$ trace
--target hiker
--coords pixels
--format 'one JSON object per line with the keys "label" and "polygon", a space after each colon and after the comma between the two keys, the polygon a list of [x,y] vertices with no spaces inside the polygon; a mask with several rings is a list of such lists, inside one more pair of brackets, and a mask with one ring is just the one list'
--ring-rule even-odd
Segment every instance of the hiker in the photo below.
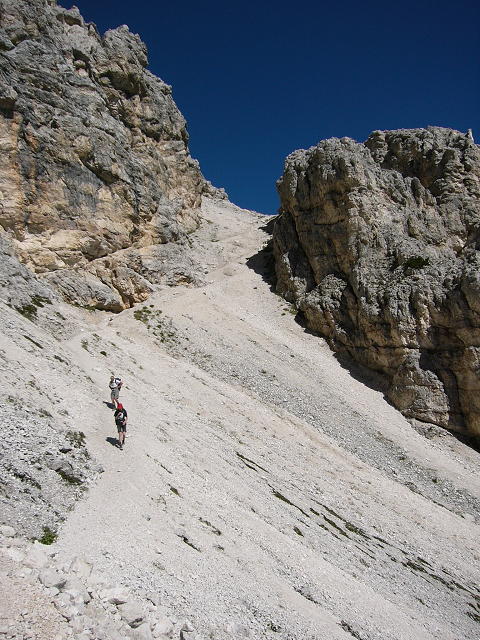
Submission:
{"label": "hiker", "polygon": [[127,426],[127,412],[122,403],[118,403],[117,407],[114,414],[115,422],[117,427],[118,435],[118,447],[122,450],[125,443],[125,438]]}
{"label": "hiker", "polygon": [[111,403],[113,404],[114,408],[118,408],[119,393],[123,383],[122,379],[120,377],[116,377],[112,373],[110,380],[109,387],[111,390]]}

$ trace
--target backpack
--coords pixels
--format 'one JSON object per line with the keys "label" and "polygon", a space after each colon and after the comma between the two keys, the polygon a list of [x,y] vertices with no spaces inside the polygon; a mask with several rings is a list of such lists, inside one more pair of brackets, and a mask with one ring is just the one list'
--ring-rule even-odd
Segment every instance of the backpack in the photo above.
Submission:
{"label": "backpack", "polygon": [[113,389],[118,387],[120,391],[120,389],[123,383],[121,378],[115,377],[109,384],[110,389]]}
{"label": "backpack", "polygon": [[116,411],[115,420],[116,424],[120,426],[124,426],[126,422],[126,420],[127,414],[125,409],[122,409],[117,412]]}

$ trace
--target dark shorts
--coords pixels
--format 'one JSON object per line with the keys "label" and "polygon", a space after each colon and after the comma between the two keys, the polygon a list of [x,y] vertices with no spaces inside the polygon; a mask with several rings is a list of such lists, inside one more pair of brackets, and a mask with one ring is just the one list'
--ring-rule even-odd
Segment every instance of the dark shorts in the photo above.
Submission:
{"label": "dark shorts", "polygon": [[121,425],[117,424],[117,431],[120,432],[126,432],[127,428],[126,423],[125,425]]}

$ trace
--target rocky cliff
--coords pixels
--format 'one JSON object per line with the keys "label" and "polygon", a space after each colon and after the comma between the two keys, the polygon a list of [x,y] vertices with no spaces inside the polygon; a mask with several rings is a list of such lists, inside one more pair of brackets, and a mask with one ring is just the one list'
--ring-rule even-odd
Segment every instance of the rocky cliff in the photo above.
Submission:
{"label": "rocky cliff", "polygon": [[147,70],[146,46],[124,26],[106,32],[102,38],[93,24],[85,22],[76,8],[68,10],[56,5],[55,0],[0,1],[0,225],[14,240],[16,253],[28,267],[56,286],[71,303],[117,311],[147,297],[156,282],[194,279],[193,271],[177,260],[187,233],[198,227],[198,211],[202,193],[212,191],[199,170],[198,163],[188,155],[186,124],[171,96],[171,88]]}
{"label": "rocky cliff", "polygon": [[385,375],[388,382],[387,398],[408,417],[480,437],[480,250],[480,150],[470,135],[431,126],[426,129],[373,132],[363,145],[348,138],[326,140],[307,150],[296,151],[287,158],[284,173],[278,183],[282,211],[274,229],[274,245],[278,292],[297,305],[309,328],[326,337],[334,348],[347,354],[360,363]]}

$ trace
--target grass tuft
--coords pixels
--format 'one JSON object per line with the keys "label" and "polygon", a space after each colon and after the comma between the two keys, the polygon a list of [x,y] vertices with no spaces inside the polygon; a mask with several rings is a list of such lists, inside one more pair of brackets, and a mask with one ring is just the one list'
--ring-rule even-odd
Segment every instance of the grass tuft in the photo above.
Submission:
{"label": "grass tuft", "polygon": [[57,539],[58,536],[56,532],[51,529],[47,526],[43,526],[43,534],[41,538],[39,538],[39,542],[42,544],[46,545],[50,545],[54,543]]}

